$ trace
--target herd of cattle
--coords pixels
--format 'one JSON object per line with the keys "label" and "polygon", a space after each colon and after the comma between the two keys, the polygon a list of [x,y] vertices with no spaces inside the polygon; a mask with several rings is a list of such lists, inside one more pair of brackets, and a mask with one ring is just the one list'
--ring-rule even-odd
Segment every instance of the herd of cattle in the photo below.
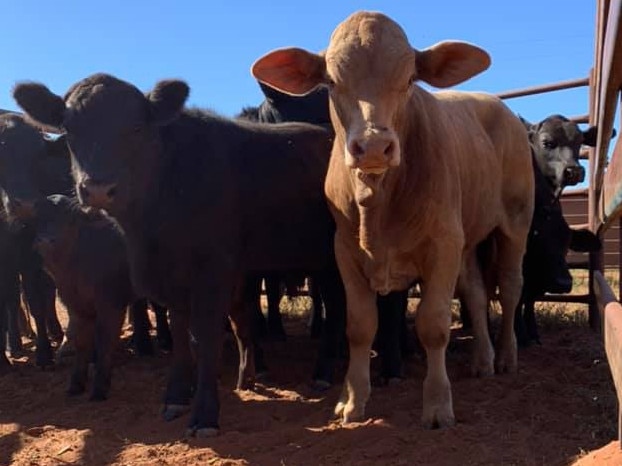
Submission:
{"label": "herd of cattle", "polygon": [[[332,385],[338,352],[347,335],[349,364],[335,413],[345,422],[361,420],[370,392],[370,350],[377,339],[384,379],[400,379],[408,289],[417,284],[421,294],[415,321],[416,333],[428,359],[423,389],[422,423],[429,428],[454,424],[451,390],[445,364],[453,298],[460,299],[463,322],[473,331],[472,373],[480,376],[516,370],[518,344],[538,340],[533,301],[545,292],[568,292],[573,284],[565,259],[568,247],[581,252],[600,248],[599,239],[588,231],[571,230],[562,215],[559,196],[563,187],[583,181],[584,172],[578,161],[580,145],[595,145],[596,128],[583,131],[559,114],[533,125],[514,115],[498,98],[482,93],[447,91],[431,93],[418,86],[418,80],[439,88],[454,86],[485,70],[491,62],[486,52],[468,43],[445,41],[423,50],[413,49],[399,25],[380,13],[358,12],[339,25],[322,55],[295,48],[278,49],[259,59],[251,68],[267,99],[257,108],[245,108],[235,120],[185,106],[190,87],[180,80],[160,81],[148,94],[113,76],[98,73],[75,83],[62,98],[39,83],[17,83],[12,94],[25,114],[0,114],[0,182],[4,214],[0,227],[0,348],[18,352],[21,344],[17,321],[21,288],[36,325],[36,363],[42,367],[54,363],[50,340],[64,337],[55,312],[56,289],[70,313],[66,337],[76,350],[68,391],[72,396],[86,391],[88,365],[96,354],[91,399],[105,399],[110,386],[112,357],[128,305],[134,328],[133,342],[141,353],[151,352],[147,306],[157,309],[159,342],[174,349],[164,401],[164,419],[174,419],[191,408],[188,433],[207,437],[218,433],[219,411],[217,379],[222,337],[228,315],[239,349],[238,389],[252,389],[257,373],[267,368],[260,343],[258,296],[261,280],[265,278],[269,299],[268,329],[283,335],[277,302],[281,282],[310,276],[316,309],[325,311],[313,380],[319,389]],[[488,303],[495,296],[502,306],[502,319],[495,352],[489,334]],[[11,365],[2,350],[0,370]],[[55,140],[43,134],[45,130],[63,134]]]}

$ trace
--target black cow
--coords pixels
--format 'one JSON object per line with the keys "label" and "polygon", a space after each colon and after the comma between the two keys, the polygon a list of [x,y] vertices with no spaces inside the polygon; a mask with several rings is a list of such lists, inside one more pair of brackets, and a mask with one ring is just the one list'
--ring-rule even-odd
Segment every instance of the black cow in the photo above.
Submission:
{"label": "black cow", "polygon": [[[247,120],[266,123],[303,122],[331,127],[328,105],[328,94],[326,88],[319,88],[315,91],[305,96],[290,96],[263,84],[258,83],[265,97],[263,102],[258,107],[246,107],[235,117]],[[282,295],[281,290],[281,284],[291,282],[293,277],[286,277],[271,271],[249,277],[249,280],[253,280],[255,289],[260,293],[262,277],[265,284],[268,307],[268,315],[267,324],[264,320],[259,304],[256,308],[260,328],[265,329],[270,337],[277,339],[285,339],[286,335],[279,309],[279,303]],[[311,329],[311,334],[314,338],[319,337],[322,331],[322,311],[323,307],[320,294],[316,282],[311,278],[309,285],[310,296],[313,303],[313,311]]]}
{"label": "black cow", "polygon": [[522,119],[527,130],[532,151],[536,186],[534,213],[523,264],[523,292],[515,316],[515,330],[519,344],[524,346],[533,341],[539,342],[539,338],[534,309],[535,301],[547,292],[554,293],[569,293],[572,288],[572,278],[566,260],[568,249],[579,252],[588,252],[600,250],[601,244],[599,238],[588,230],[572,230],[564,218],[559,198],[564,187],[578,184],[584,180],[585,171],[578,161],[581,145],[596,146],[597,128],[592,126],[583,132],[575,123],[560,115],[552,115],[536,124],[532,124]]}
{"label": "black cow", "polygon": [[[343,294],[333,252],[334,225],[322,189],[332,143],[330,132],[317,126],[301,124],[262,125],[225,119],[204,111],[183,109],[190,88],[182,81],[162,81],[146,95],[130,84],[105,74],[97,74],[76,83],[62,99],[40,84],[26,83],[15,86],[14,97],[31,118],[50,127],[65,129],[81,203],[105,208],[119,223],[126,235],[133,283],[141,295],[152,297],[171,308],[174,362],[166,394],[166,416],[173,415],[179,405],[188,405],[194,388],[194,401],[188,432],[210,436],[218,432],[219,403],[217,389],[217,376],[224,316],[229,313],[240,350],[239,388],[250,388],[254,377],[252,337],[243,298],[244,278],[247,273],[275,270],[289,271],[293,268],[306,273],[322,269],[322,289],[338,288],[340,292],[325,295],[337,297]],[[197,347],[198,378],[193,382],[188,328]],[[332,304],[344,308],[344,302]]]}
{"label": "black cow", "polygon": [[129,275],[127,252],[123,234],[115,223],[100,211],[92,208],[87,212],[80,209],[76,200],[60,195],[51,195],[45,201],[37,202],[34,226],[36,233],[34,245],[43,258],[44,267],[55,280],[60,298],[66,306],[71,322],[72,333],[71,339],[75,346],[75,359],[67,394],[72,395],[82,394],[86,387],[88,363],[95,357],[95,373],[90,399],[97,401],[106,399],[110,386],[113,354],[119,340],[122,325],[127,307],[135,299]]}
{"label": "black cow", "polygon": [[56,315],[55,302],[56,291],[54,283],[41,267],[41,258],[32,248],[33,233],[32,229],[14,220],[16,215],[32,215],[35,201],[41,196],[54,193],[71,193],[73,186],[70,171],[69,159],[58,154],[66,151],[64,141],[60,139],[54,140],[44,137],[37,128],[25,122],[22,116],[12,113],[0,114],[0,186],[2,193],[2,236],[0,246],[3,272],[0,284],[2,299],[5,305],[0,307],[0,346],[4,351],[7,325],[12,331],[12,348],[20,345],[15,323],[19,304],[19,274],[21,276],[25,299],[35,320],[37,337],[36,365],[47,366],[53,364],[53,355],[48,335],[48,331],[59,343],[64,336]]}
{"label": "black cow", "polygon": [[[2,221],[9,221],[13,233],[7,243],[0,244],[0,248],[7,246],[7,256],[15,255],[16,243],[20,246],[18,258],[22,268],[29,272],[23,273],[24,287],[36,295],[35,301],[45,304],[44,310],[48,312],[47,325],[58,341],[63,340],[62,330],[56,316],[54,303],[55,287],[40,267],[40,256],[31,248],[33,232],[29,225],[35,213],[35,203],[50,194],[73,195],[73,181],[69,153],[64,137],[53,139],[45,137],[38,128],[30,124],[20,115],[12,113],[0,115],[0,185],[2,189],[3,207],[6,213]],[[153,354],[149,333],[150,326],[147,314],[148,301],[140,300],[132,306],[130,314],[134,330],[132,341],[139,354]],[[8,318],[9,329],[16,329],[16,307],[12,303],[19,302],[19,288],[15,288],[16,279],[10,274],[11,263],[8,259],[5,263],[3,286],[9,305],[3,308],[7,315],[1,319],[4,327]],[[170,349],[171,339],[165,309],[152,303],[156,317],[158,343],[164,349]],[[18,349],[19,335],[14,331],[9,334],[11,350]],[[38,344],[45,348],[47,338],[45,330],[40,331],[37,323]],[[37,287],[28,283],[33,280],[42,283]],[[37,322],[37,306],[33,311]],[[37,348],[37,362],[41,358]]]}
{"label": "black cow", "polygon": [[257,107],[247,107],[236,117],[266,123],[297,122],[304,122],[319,125],[331,125],[329,114],[328,93],[327,88],[319,88],[312,92],[304,96],[292,96],[281,92],[262,83],[258,83],[265,97],[264,101]]}
{"label": "black cow", "polygon": [[596,147],[597,128],[592,126],[585,131],[581,130],[577,124],[560,115],[552,115],[536,124],[531,124],[522,118],[521,119],[527,130],[533,156],[544,178],[548,183],[555,197],[559,197],[564,187],[575,185],[583,181],[585,177],[585,169],[580,165],[579,158],[580,149],[582,145]]}

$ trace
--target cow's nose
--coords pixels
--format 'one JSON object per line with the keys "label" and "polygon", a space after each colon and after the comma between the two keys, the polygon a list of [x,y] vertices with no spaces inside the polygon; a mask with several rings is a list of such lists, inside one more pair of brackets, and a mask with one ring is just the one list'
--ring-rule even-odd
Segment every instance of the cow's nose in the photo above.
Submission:
{"label": "cow's nose", "polygon": [[585,170],[581,165],[577,166],[568,167],[564,170],[563,181],[563,185],[568,186],[575,185],[584,181],[585,177]]}
{"label": "cow's nose", "polygon": [[116,183],[110,183],[107,184],[95,182],[91,180],[84,180],[79,185],[79,193],[83,203],[98,208],[106,208],[113,201],[116,194]]}
{"label": "cow's nose", "polygon": [[349,156],[348,165],[354,168],[360,168],[365,171],[366,169],[373,170],[385,170],[390,166],[395,166],[399,164],[398,145],[396,139],[388,135],[375,134],[371,136],[358,138],[353,138],[348,142],[347,149]]}
{"label": "cow's nose", "polygon": [[35,212],[35,203],[31,201],[15,198],[9,201],[9,209],[15,217],[22,221],[34,218]]}

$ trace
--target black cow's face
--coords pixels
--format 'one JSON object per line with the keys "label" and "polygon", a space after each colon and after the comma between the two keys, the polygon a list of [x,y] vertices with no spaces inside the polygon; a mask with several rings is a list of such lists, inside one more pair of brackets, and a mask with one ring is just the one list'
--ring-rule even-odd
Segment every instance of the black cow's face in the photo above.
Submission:
{"label": "black cow's face", "polygon": [[160,148],[159,127],[178,117],[188,93],[188,86],[178,81],[161,82],[149,95],[144,95],[134,86],[111,76],[103,74],[96,74],[77,83],[69,90],[64,99],[52,93],[41,84],[19,84],[14,91],[14,97],[31,118],[41,123],[64,131],[72,158],[73,173],[79,200],[83,204],[108,210],[113,214],[125,211],[134,198],[147,195],[146,186]]}
{"label": "black cow's face", "polygon": [[63,139],[52,140],[46,138],[34,127],[26,123],[20,115],[12,114],[0,115],[0,186],[2,190],[2,199],[4,207],[10,218],[19,220],[23,222],[30,220],[34,214],[35,202],[44,196],[53,192],[65,192],[70,185],[69,178],[69,155]]}
{"label": "black cow's face", "polygon": [[542,173],[555,193],[559,195],[563,187],[575,185],[583,181],[585,177],[585,169],[580,165],[579,156],[581,145],[595,146],[597,132],[596,128],[592,127],[586,131],[582,131],[576,124],[562,116],[554,115],[535,125],[528,127],[530,142],[537,162]]}

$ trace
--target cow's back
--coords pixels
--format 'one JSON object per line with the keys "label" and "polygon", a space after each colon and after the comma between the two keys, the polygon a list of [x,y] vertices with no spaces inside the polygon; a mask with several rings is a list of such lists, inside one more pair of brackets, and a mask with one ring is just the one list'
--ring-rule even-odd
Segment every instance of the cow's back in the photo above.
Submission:
{"label": "cow's back", "polygon": [[532,209],[533,177],[528,140],[524,126],[516,116],[496,97],[488,94],[446,91],[435,94],[444,110],[443,115],[450,123],[450,132],[455,135],[450,142],[459,171],[461,187],[462,220],[467,246],[477,243],[499,224],[506,225],[508,219]]}
{"label": "cow's back", "polygon": [[[57,284],[60,296],[68,306],[81,312],[94,312],[99,306],[107,304],[119,308],[126,306],[132,298],[133,294],[130,281],[126,247],[121,233],[107,220],[78,219],[76,241],[59,251],[55,263],[46,262],[46,266],[52,274]],[[75,213],[82,216],[87,214]]]}
{"label": "cow's back", "polygon": [[247,125],[251,132],[247,140],[248,148],[243,148],[239,155],[240,186],[244,216],[244,243],[245,255],[249,269],[258,270],[266,268],[288,270],[294,264],[302,270],[317,269],[325,266],[330,257],[334,228],[324,195],[323,186],[329,161],[332,133],[323,127],[297,123],[286,123],[273,125]]}

